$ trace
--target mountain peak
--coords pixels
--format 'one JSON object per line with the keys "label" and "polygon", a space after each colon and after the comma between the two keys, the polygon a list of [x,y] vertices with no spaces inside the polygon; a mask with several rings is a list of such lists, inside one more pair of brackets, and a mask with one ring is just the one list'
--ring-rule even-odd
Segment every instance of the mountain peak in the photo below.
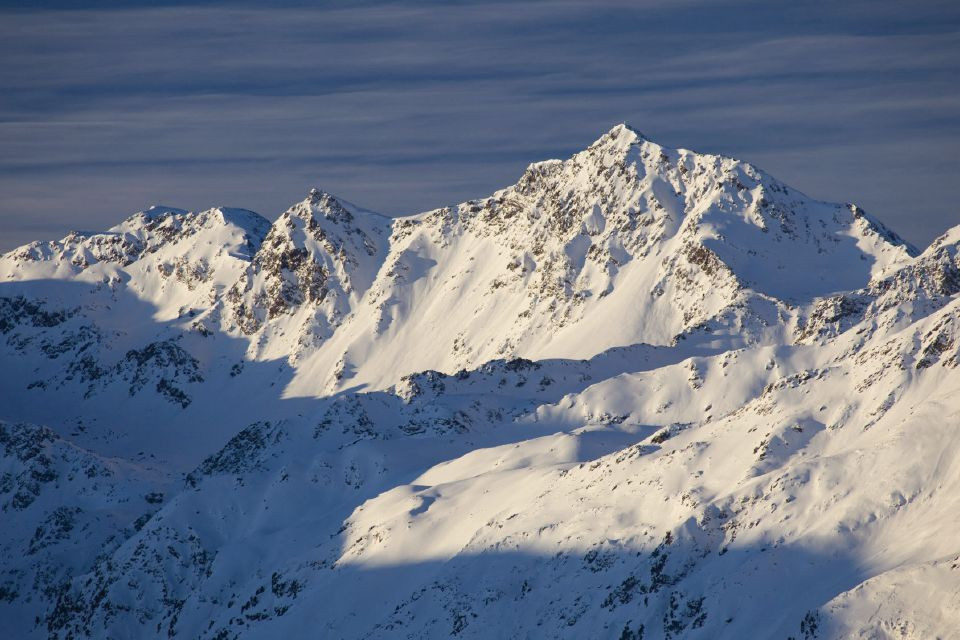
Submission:
{"label": "mountain peak", "polygon": [[138,212],[151,219],[161,217],[169,214],[173,214],[175,215],[188,213],[188,211],[183,209],[168,206],[160,204],[155,204],[140,212]]}
{"label": "mountain peak", "polygon": [[232,224],[245,230],[251,232],[256,236],[262,238],[267,232],[270,226],[270,222],[257,212],[248,209],[220,206],[222,207],[215,207],[212,211],[218,214],[223,223],[228,224]]}
{"label": "mountain peak", "polygon": [[314,218],[317,213],[324,218],[337,222],[351,222],[353,218],[349,204],[333,195],[317,187],[312,187],[308,193],[307,197],[288,211],[293,214],[306,219]]}
{"label": "mountain peak", "polygon": [[928,249],[936,250],[942,247],[946,247],[953,246],[960,247],[960,225],[955,226],[950,228],[934,240]]}
{"label": "mountain peak", "polygon": [[624,135],[632,136],[639,139],[647,139],[643,133],[625,122],[616,125],[609,130],[607,134],[614,137],[618,137]]}
{"label": "mountain peak", "polygon": [[390,219],[377,212],[366,209],[320,188],[314,186],[308,193],[307,197],[290,208],[286,213],[303,217],[313,217],[318,214],[327,219],[339,223],[354,223],[357,215],[361,218],[371,218],[381,220],[377,224],[382,224]]}
{"label": "mountain peak", "polygon": [[635,144],[645,141],[649,141],[647,137],[637,130],[626,123],[621,123],[616,125],[594,142],[589,148],[592,149],[600,147],[612,147],[624,150]]}

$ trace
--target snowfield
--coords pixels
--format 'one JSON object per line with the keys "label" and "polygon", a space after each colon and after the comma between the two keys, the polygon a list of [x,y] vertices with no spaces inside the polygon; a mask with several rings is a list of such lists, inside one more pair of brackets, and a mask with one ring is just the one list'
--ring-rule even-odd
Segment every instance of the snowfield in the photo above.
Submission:
{"label": "snowfield", "polygon": [[532,164],[516,184],[485,198],[392,220],[315,189],[272,223],[248,210],[219,208],[196,213],[158,205],[111,228],[21,247],[0,257],[0,634],[10,638],[608,638],[624,640],[679,638],[959,638],[960,613],[960,225],[920,252],[855,205],[817,202],[744,161],[662,147],[620,124],[573,158]]}

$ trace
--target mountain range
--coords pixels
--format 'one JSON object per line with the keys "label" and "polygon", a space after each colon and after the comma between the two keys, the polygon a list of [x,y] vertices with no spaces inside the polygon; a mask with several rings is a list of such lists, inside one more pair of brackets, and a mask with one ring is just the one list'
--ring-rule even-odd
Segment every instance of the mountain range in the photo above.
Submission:
{"label": "mountain range", "polygon": [[197,212],[155,205],[110,229],[22,246],[0,257],[0,630],[3,637],[245,639],[287,637],[372,638],[952,638],[960,623],[960,225],[919,251],[856,205],[816,201],[745,161],[661,146],[620,124],[570,159],[532,163],[515,184],[482,198],[402,218],[384,217],[316,188],[272,222],[251,211],[223,207]]}

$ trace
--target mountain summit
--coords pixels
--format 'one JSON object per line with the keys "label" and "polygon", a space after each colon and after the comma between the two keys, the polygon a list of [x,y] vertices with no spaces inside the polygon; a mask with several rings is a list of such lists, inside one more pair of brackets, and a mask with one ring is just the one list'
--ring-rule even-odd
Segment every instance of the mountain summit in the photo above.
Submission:
{"label": "mountain summit", "polygon": [[[471,368],[493,358],[591,357],[610,348],[639,343],[670,345],[679,339],[716,340],[703,332],[726,335],[732,346],[784,340],[769,334],[783,332],[798,322],[797,309],[817,297],[861,286],[875,276],[912,258],[913,248],[855,206],[818,203],[749,165],[732,159],[661,147],[620,124],[584,151],[567,160],[533,163],[516,184],[487,197],[393,221],[393,232],[375,283],[339,333],[304,365],[314,383],[343,360],[356,374],[342,384],[390,385],[382,367],[369,368],[370,351],[415,370]],[[298,393],[312,393],[298,382],[291,387]],[[782,318],[771,325],[769,316]]]}
{"label": "mountain summit", "polygon": [[91,638],[450,637],[741,638],[950,637],[960,625],[960,430],[960,226],[919,252],[857,206],[816,201],[744,161],[658,145],[626,125],[618,125],[571,158],[532,163],[516,183],[485,197],[401,218],[387,218],[315,188],[271,223],[250,210],[221,208],[192,212],[157,205],[108,230],[26,245],[0,257],[0,547],[0,635],[6,637]]}

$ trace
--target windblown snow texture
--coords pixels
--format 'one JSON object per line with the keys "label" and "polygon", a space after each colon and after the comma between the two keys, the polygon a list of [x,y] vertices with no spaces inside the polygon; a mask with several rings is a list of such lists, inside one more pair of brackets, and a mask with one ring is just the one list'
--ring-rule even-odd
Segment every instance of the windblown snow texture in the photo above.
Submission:
{"label": "windblown snow texture", "polygon": [[403,218],[386,218],[316,189],[271,224],[254,212],[220,208],[197,213],[156,206],[103,233],[81,233],[16,249],[0,258],[0,636],[14,638],[490,638],[949,638],[960,624],[960,226],[920,253],[855,205],[817,202],[743,161],[660,146],[620,124],[573,158],[532,164],[516,184],[484,198]]}

